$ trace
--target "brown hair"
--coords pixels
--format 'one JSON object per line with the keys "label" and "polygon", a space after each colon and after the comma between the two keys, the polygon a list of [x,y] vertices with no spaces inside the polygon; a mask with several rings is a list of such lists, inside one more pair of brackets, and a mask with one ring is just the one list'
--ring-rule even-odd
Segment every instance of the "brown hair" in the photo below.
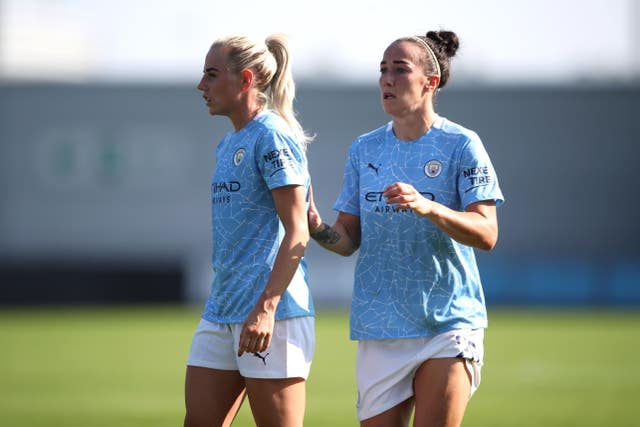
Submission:
{"label": "brown hair", "polygon": [[[423,57],[424,70],[425,74],[429,75],[434,74],[439,75],[440,81],[438,88],[441,88],[445,86],[450,77],[451,58],[454,57],[459,47],[459,40],[456,34],[450,31],[428,31],[425,36],[404,37],[396,41],[409,41],[417,44],[424,48],[425,54]],[[438,63],[433,63],[435,59]],[[428,49],[432,50],[429,53]]]}

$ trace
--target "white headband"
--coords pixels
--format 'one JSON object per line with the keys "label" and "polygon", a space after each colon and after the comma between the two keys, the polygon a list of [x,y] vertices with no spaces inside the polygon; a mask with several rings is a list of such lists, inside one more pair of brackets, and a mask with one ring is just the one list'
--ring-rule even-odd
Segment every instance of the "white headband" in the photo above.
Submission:
{"label": "white headband", "polygon": [[425,47],[432,57],[435,63],[436,68],[438,77],[441,77],[441,72],[440,68],[439,63],[435,54],[429,45],[425,40],[420,37],[414,36],[410,37],[408,37],[412,40],[417,42]]}

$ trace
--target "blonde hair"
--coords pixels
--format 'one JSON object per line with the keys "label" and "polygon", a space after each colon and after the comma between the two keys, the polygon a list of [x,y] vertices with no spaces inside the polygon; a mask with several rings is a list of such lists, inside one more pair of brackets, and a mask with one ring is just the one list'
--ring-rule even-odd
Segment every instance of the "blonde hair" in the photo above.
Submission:
{"label": "blonde hair", "polygon": [[275,34],[266,38],[265,43],[256,43],[244,36],[230,36],[219,39],[214,42],[211,48],[223,47],[228,49],[228,68],[231,72],[238,73],[245,69],[253,70],[255,87],[258,91],[258,100],[264,107],[272,109],[288,124],[294,136],[304,147],[313,140],[312,136],[307,135],[295,115],[293,104],[295,96],[295,85],[292,74],[291,60],[289,52],[288,42],[285,36],[280,34]]}

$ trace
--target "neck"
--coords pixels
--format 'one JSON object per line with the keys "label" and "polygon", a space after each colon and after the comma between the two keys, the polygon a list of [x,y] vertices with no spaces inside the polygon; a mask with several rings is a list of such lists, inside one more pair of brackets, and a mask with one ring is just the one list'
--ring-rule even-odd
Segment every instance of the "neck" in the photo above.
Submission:
{"label": "neck", "polygon": [[411,141],[416,140],[425,134],[434,124],[438,117],[436,113],[431,109],[424,114],[418,115],[411,115],[403,117],[393,117],[393,130],[397,138],[402,141]]}
{"label": "neck", "polygon": [[263,110],[262,106],[256,103],[250,104],[244,104],[233,113],[229,117],[231,121],[236,132],[243,128],[250,122]]}

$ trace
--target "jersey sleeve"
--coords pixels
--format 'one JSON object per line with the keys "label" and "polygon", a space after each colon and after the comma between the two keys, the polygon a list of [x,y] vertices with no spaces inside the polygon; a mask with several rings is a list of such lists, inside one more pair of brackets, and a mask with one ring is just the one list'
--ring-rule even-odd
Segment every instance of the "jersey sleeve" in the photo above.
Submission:
{"label": "jersey sleeve", "polygon": [[348,158],[345,167],[342,190],[333,206],[334,210],[343,212],[360,217],[360,202],[359,197],[360,193],[359,178],[359,163],[357,145],[357,139],[350,147]]}
{"label": "jersey sleeve", "polygon": [[269,189],[272,189],[288,185],[306,185],[308,179],[307,164],[306,157],[300,146],[289,135],[275,131],[268,131],[257,141],[256,154],[256,160],[261,174]]}
{"label": "jersey sleeve", "polygon": [[504,198],[500,188],[495,170],[487,153],[480,139],[477,135],[473,135],[463,149],[459,163],[458,178],[458,188],[462,203],[462,207],[465,208],[473,202],[492,200],[499,206],[504,202]]}

